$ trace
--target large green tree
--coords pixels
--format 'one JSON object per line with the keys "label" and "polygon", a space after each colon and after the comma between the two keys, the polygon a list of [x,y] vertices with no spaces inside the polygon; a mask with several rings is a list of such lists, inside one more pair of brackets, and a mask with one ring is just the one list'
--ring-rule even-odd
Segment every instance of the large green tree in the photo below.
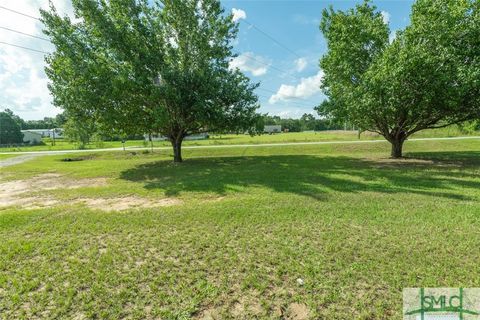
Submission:
{"label": "large green tree", "polygon": [[418,0],[412,8],[411,23],[406,29],[396,34],[396,38],[390,43],[388,26],[383,22],[381,14],[367,1],[347,11],[324,10],[320,28],[327,39],[328,51],[319,62],[325,74],[321,88],[329,99],[316,108],[321,115],[347,121],[362,129],[376,132],[384,136],[392,145],[391,157],[401,157],[403,143],[410,135],[421,130],[442,127],[480,117],[480,2],[475,0]]}
{"label": "large green tree", "polygon": [[12,117],[13,113],[8,109],[4,112],[0,112],[0,145],[5,144],[14,144],[23,142],[23,135],[21,131],[20,125],[16,122],[16,118]]}
{"label": "large green tree", "polygon": [[157,132],[167,137],[172,143],[175,163],[182,161],[181,147],[184,136],[204,131],[237,131],[254,130],[257,119],[257,98],[253,91],[257,85],[251,83],[240,71],[229,68],[229,63],[234,56],[231,45],[238,31],[238,26],[232,19],[232,15],[226,15],[218,0],[165,0],[152,2],[145,0],[73,0],[72,4],[79,21],[72,22],[68,17],[60,17],[52,6],[50,11],[41,11],[46,33],[57,50],[47,58],[46,72],[51,81],[50,89],[54,97],[54,104],[72,113],[88,117],[101,124],[105,130],[118,134],[138,134]]}

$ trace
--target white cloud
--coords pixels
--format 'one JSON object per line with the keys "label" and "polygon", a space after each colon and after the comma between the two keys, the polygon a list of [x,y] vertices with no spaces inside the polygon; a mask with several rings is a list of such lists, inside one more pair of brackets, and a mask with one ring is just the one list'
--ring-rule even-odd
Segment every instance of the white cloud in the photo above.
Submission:
{"label": "white cloud", "polygon": [[[26,119],[38,119],[56,114],[61,111],[52,106],[52,98],[47,87],[48,80],[44,72],[44,54],[6,45],[0,43],[0,93],[0,107],[8,108]],[[41,33],[42,25],[40,21],[5,10],[1,10],[2,26],[41,37],[47,37]],[[33,38],[6,30],[0,29],[0,39],[4,42],[47,52],[53,52],[53,47],[49,42]],[[2,0],[2,6],[20,12],[36,17],[40,16],[38,10],[41,8],[48,9],[48,0]],[[73,15],[70,0],[54,0],[53,3],[59,13]]]}
{"label": "white cloud", "polygon": [[234,69],[238,68],[241,72],[250,72],[254,76],[259,76],[263,75],[267,73],[270,62],[265,58],[261,56],[256,56],[251,52],[246,52],[236,57],[231,60],[229,65],[230,69]]}
{"label": "white cloud", "polygon": [[233,16],[232,19],[235,23],[236,22],[242,19],[246,19],[247,16],[245,11],[241,9],[232,8],[232,12]]}
{"label": "white cloud", "polygon": [[323,76],[323,71],[320,70],[316,75],[306,78],[302,78],[299,84],[295,86],[282,84],[278,90],[276,94],[272,95],[269,100],[269,103],[274,104],[280,101],[284,101],[296,98],[307,98],[315,94],[320,93],[320,86]]}
{"label": "white cloud", "polygon": [[298,58],[300,59],[296,59],[295,62],[296,70],[299,72],[303,71],[306,67],[308,63],[306,59],[307,58]]}
{"label": "white cloud", "polygon": [[384,24],[388,24],[390,21],[391,16],[389,12],[385,11],[381,11],[381,13]]}

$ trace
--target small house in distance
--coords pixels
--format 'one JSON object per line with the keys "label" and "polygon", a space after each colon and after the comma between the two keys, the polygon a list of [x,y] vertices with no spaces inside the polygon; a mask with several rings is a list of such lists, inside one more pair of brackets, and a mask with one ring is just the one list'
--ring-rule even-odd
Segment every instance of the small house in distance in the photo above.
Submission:
{"label": "small house in distance", "polygon": [[33,144],[37,144],[41,142],[43,137],[41,133],[33,131],[27,130],[22,130],[23,138],[23,142],[26,143]]}
{"label": "small house in distance", "polygon": [[274,133],[278,133],[282,132],[282,128],[281,125],[265,125],[264,128],[264,133],[270,133],[268,134]]}
{"label": "small house in distance", "polygon": [[42,137],[57,138],[63,138],[63,129],[61,128],[55,128],[53,129],[32,129],[24,130],[21,132],[25,131],[32,132],[36,133],[41,134]]}

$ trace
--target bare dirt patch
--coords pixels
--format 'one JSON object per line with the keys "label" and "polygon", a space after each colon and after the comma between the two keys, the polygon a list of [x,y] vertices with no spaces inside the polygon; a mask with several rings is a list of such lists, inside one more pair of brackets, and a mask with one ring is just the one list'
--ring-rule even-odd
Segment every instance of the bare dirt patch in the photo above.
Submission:
{"label": "bare dirt patch", "polygon": [[14,180],[0,183],[0,195],[5,196],[19,195],[19,194],[36,192],[44,190],[65,189],[72,189],[86,187],[95,187],[107,185],[107,178],[69,178],[56,173],[47,173],[45,174],[39,175],[26,180]]}
{"label": "bare dirt patch", "polygon": [[236,301],[231,311],[232,315],[236,317],[239,317],[246,313],[256,315],[256,316],[260,315],[263,311],[263,309],[258,300],[251,298],[253,299],[248,299],[244,297],[243,297],[239,299],[241,300]]}
{"label": "bare dirt patch", "polygon": [[219,320],[221,319],[221,315],[219,310],[213,307],[203,311],[196,317],[194,318],[201,320]]}
{"label": "bare dirt patch", "polygon": [[13,197],[2,198],[0,201],[0,207],[15,206],[19,206],[23,208],[30,209],[39,209],[56,205],[60,203],[60,201],[56,199],[48,197]]}
{"label": "bare dirt patch", "polygon": [[59,203],[59,200],[45,196],[33,196],[30,194],[47,190],[64,189],[71,189],[85,187],[94,187],[107,185],[107,181],[106,178],[90,178],[74,179],[66,177],[56,173],[46,173],[29,179],[0,182],[0,207],[15,206],[32,209],[51,206]]}
{"label": "bare dirt patch", "polygon": [[140,209],[171,206],[180,204],[181,200],[169,198],[161,199],[150,199],[133,196],[125,196],[127,197],[107,198],[81,198],[74,201],[76,203],[82,203],[91,208],[95,209],[99,209],[105,211],[119,211],[131,209]]}
{"label": "bare dirt patch", "polygon": [[[37,192],[60,189],[72,189],[86,187],[99,187],[107,185],[107,179],[102,177],[100,178],[71,178],[55,173],[46,173],[29,179],[0,182],[0,208],[12,206],[17,206],[28,209],[35,209],[59,205],[62,201],[49,196],[38,195]],[[180,204],[181,200],[168,198],[166,199],[150,199],[133,196],[124,196],[126,197],[104,198],[79,198],[68,202],[74,204],[83,204],[93,209],[99,209],[105,211],[118,211],[139,208],[150,208],[170,206]],[[36,195],[32,195],[32,193],[37,193]]]}
{"label": "bare dirt patch", "polygon": [[309,319],[310,315],[309,309],[308,308],[305,304],[295,303],[291,303],[287,310],[287,319],[296,320],[305,320]]}

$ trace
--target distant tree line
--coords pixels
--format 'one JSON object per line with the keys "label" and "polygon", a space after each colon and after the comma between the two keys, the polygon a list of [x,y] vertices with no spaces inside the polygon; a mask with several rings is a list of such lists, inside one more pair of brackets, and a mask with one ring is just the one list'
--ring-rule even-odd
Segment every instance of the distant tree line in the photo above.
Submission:
{"label": "distant tree line", "polygon": [[283,131],[293,132],[312,131],[337,130],[349,129],[353,129],[352,126],[346,123],[341,123],[337,122],[327,119],[319,119],[315,118],[312,114],[304,113],[300,119],[284,118],[279,117],[281,116],[271,116],[265,113],[262,117],[260,126],[263,127],[266,125],[281,125]]}
{"label": "distant tree line", "polygon": [[23,135],[21,131],[20,127],[14,118],[12,117],[13,113],[8,109],[0,113],[0,145],[4,145],[20,143],[23,141]]}
{"label": "distant tree line", "polygon": [[[9,109],[5,109],[0,115],[0,145],[21,144],[23,141],[23,135],[20,130],[63,128],[63,137],[69,141],[78,143],[79,148],[82,148],[93,141],[97,142],[106,141],[137,140],[145,139],[143,135],[136,135],[132,134],[128,135],[110,134],[100,126],[96,125],[91,119],[79,119],[74,116],[68,116],[66,112],[61,113],[54,117],[46,117],[42,120],[25,120],[15,114]],[[304,113],[300,119],[286,118],[264,114],[259,118],[257,126],[257,131],[261,133],[266,125],[280,125],[283,131],[293,132],[312,131],[339,130],[357,130],[351,123],[346,122],[342,123],[329,119],[321,119],[315,118],[312,114]],[[480,121],[476,120],[458,124],[458,128],[466,133],[472,133],[480,130]],[[240,131],[225,130],[211,133],[240,133]]]}
{"label": "distant tree line", "polygon": [[7,108],[3,112],[9,115],[18,126],[19,126],[20,130],[41,129],[51,129],[63,127],[63,126],[67,120],[65,113],[61,113],[53,117],[45,117],[41,120],[24,120],[19,116],[15,114],[11,110]]}

